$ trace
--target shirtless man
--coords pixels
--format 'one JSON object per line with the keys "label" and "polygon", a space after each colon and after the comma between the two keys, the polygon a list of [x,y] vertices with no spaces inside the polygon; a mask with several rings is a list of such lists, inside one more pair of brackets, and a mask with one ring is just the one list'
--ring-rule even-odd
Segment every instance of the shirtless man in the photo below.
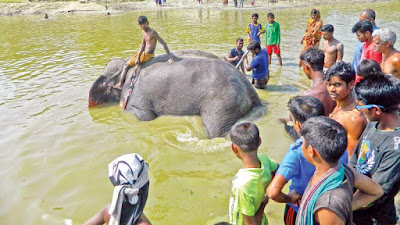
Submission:
{"label": "shirtless man", "polygon": [[301,95],[306,96],[311,96],[315,97],[320,100],[323,104],[325,109],[325,116],[329,116],[336,104],[331,98],[328,92],[327,87],[327,83],[324,79],[324,75],[323,70],[324,60],[325,56],[322,50],[314,47],[315,48],[310,48],[306,50],[300,55],[300,59],[302,63],[302,67],[304,72],[308,78],[312,80],[312,86],[306,91]]}
{"label": "shirtless man", "polygon": [[352,95],[352,93],[354,86],[355,77],[355,73],[351,65],[347,63],[343,62],[338,62],[327,70],[325,76],[327,80],[327,88],[331,97],[337,104],[333,110],[329,117],[335,120],[341,124],[347,131],[347,140],[348,138],[347,150],[350,158],[354,151],[354,149],[357,144],[359,138],[367,125],[367,121],[363,113],[359,111],[355,108],[356,104],[355,100]]}
{"label": "shirtless man", "polygon": [[400,51],[394,48],[394,45],[396,41],[396,35],[393,31],[388,28],[382,28],[384,29],[375,30],[373,33],[374,50],[378,52],[381,52],[383,56],[381,65],[382,71],[386,74],[390,74],[394,76],[398,79],[400,79]]}
{"label": "shirtless man", "polygon": [[325,24],[321,29],[322,36],[325,40],[322,45],[322,49],[325,55],[324,66],[326,69],[330,67],[336,63],[337,62],[342,61],[344,49],[344,47],[342,43],[336,39],[335,39],[333,35],[334,29],[333,25],[329,24]]}
{"label": "shirtless man", "polygon": [[125,63],[119,82],[115,87],[116,88],[121,89],[122,85],[124,84],[126,75],[129,69],[134,66],[151,60],[154,56],[154,53],[156,46],[158,40],[163,46],[170,59],[166,62],[170,65],[173,61],[173,56],[170,52],[167,45],[163,39],[159,36],[157,32],[149,27],[149,23],[147,17],[141,15],[138,19],[138,25],[141,27],[143,35],[141,46],[139,52],[127,63]]}

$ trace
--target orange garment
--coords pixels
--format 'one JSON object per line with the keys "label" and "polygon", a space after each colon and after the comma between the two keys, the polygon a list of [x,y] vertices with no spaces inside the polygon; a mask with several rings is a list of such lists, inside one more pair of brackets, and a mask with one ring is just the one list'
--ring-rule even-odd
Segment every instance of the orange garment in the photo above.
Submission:
{"label": "orange garment", "polygon": [[[140,63],[144,63],[150,61],[153,57],[154,59],[154,53],[152,54],[150,54],[143,52],[140,57],[139,60]],[[128,63],[128,65],[132,67],[135,66],[137,57],[138,55],[138,53],[134,55]]]}
{"label": "orange garment", "polygon": [[322,19],[321,21],[320,18],[320,14],[318,13],[315,19],[311,19],[311,17],[308,21],[307,27],[304,35],[303,38],[304,49],[305,49],[309,47],[316,46],[317,46],[318,48],[321,37],[321,29],[323,25]]}

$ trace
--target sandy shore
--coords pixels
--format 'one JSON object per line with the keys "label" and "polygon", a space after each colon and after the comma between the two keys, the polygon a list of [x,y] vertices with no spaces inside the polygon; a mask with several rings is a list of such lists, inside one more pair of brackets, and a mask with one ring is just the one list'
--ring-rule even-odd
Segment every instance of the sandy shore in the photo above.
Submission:
{"label": "sandy shore", "polygon": [[[111,13],[116,12],[138,10],[147,10],[156,8],[155,1],[151,0],[147,0],[138,2],[130,2],[118,3],[111,1],[97,1],[79,0],[81,1],[67,2],[35,2],[13,3],[0,3],[0,16],[31,15],[47,14],[51,15],[63,13]],[[253,7],[248,3],[251,1],[245,1],[244,7],[238,10],[264,10],[270,10],[284,8],[289,8],[305,6],[312,6],[324,4],[350,3],[353,4],[357,2],[375,2],[376,0],[306,0],[290,0],[277,1],[277,3],[271,3],[267,0],[256,0],[255,7]],[[217,8],[229,10],[237,10],[238,8],[233,7],[233,0],[230,0],[228,6],[224,7],[221,0],[202,0],[203,4],[198,4],[196,0],[167,0],[167,4],[161,7],[166,8]]]}

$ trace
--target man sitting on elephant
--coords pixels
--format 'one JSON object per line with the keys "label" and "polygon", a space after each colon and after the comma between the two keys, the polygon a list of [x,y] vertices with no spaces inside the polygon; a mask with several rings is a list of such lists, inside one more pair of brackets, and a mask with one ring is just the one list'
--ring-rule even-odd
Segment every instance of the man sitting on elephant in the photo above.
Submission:
{"label": "man sitting on elephant", "polygon": [[253,59],[249,65],[246,55],[243,56],[244,60],[246,63],[245,69],[248,71],[253,70],[252,75],[252,82],[255,86],[257,88],[261,89],[265,89],[267,84],[269,80],[269,68],[268,70],[269,63],[268,58],[268,54],[266,50],[261,48],[259,43],[255,41],[252,41],[247,47],[248,50],[250,50],[253,56]]}
{"label": "man sitting on elephant", "polygon": [[139,52],[130,59],[130,61],[125,64],[120,77],[119,83],[114,87],[120,89],[124,83],[126,75],[130,67],[149,61],[154,57],[154,53],[156,46],[158,40],[163,46],[166,52],[169,57],[168,64],[171,64],[173,61],[172,55],[169,50],[167,45],[163,39],[159,36],[157,32],[149,27],[149,23],[147,17],[141,15],[138,19],[138,25],[142,28],[143,36],[141,46]]}

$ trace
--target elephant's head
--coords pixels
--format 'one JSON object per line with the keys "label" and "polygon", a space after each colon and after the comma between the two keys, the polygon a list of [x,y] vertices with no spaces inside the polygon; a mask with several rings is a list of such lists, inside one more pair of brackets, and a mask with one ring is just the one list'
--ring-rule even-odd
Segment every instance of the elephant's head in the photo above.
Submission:
{"label": "elephant's head", "polygon": [[88,106],[91,107],[104,103],[115,102],[119,102],[121,94],[121,90],[113,87],[116,82],[115,79],[103,76],[100,76],[94,83],[91,88],[89,92]]}

